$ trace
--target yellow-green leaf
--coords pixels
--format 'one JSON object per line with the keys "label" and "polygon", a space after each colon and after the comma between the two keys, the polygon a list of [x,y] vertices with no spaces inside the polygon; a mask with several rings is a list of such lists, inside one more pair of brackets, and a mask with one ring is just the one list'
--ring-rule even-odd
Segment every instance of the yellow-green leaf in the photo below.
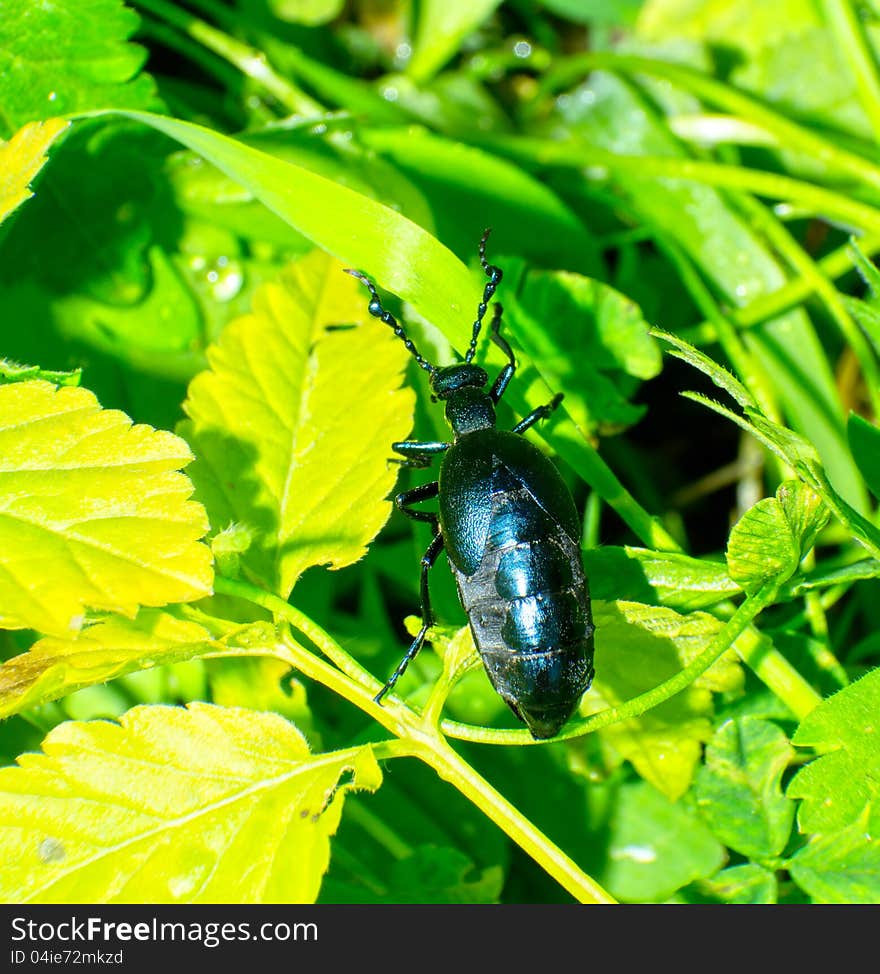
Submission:
{"label": "yellow-green leaf", "polygon": [[[221,641],[214,638],[208,630],[195,622],[179,619],[162,610],[144,609],[134,621],[116,616],[89,627],[73,638],[46,637],[40,640],[27,652],[12,658],[0,666],[0,718],[65,695],[78,689],[151,667],[185,661],[208,653],[219,654],[231,645],[239,645],[240,628]],[[266,624],[259,623],[244,629],[265,628]]]}
{"label": "yellow-green leaf", "polygon": [[4,867],[0,873],[0,898],[3,902],[110,903],[212,903],[309,902],[315,899],[329,861],[329,840],[339,824],[345,794],[352,788],[376,790],[382,775],[369,745],[314,755],[297,728],[275,714],[195,703],[185,708],[141,705],[114,722],[64,722],[44,740],[43,753],[20,756],[18,767],[0,769],[0,844],[4,851]]}
{"label": "yellow-green leaf", "polygon": [[60,387],[38,380],[0,386],[0,628],[32,628],[51,635],[67,635],[81,625],[86,608],[121,612],[133,617],[140,605],[155,606],[200,598],[211,591],[212,577],[209,548],[198,542],[208,527],[203,507],[189,499],[193,484],[179,469],[192,459],[186,444],[174,434],[135,424],[120,411],[102,409],[93,394],[84,388]]}
{"label": "yellow-green leaf", "polygon": [[29,184],[44,165],[48,148],[69,125],[69,120],[54,118],[43,122],[30,122],[13,135],[8,142],[0,141],[0,223],[22,203],[33,195]]}
{"label": "yellow-green leaf", "polygon": [[[596,675],[592,688],[584,696],[580,713],[594,713],[608,706],[616,706],[648,690],[674,675],[698,655],[721,626],[717,619],[701,611],[683,615],[666,608],[630,602],[593,600],[593,613],[596,626]],[[702,752],[703,743],[711,737],[712,691],[732,690],[741,686],[742,672],[731,656],[726,655],[681,693],[636,718],[618,722],[598,732],[613,755],[631,762],[638,774],[674,801],[688,789]]]}
{"label": "yellow-green leaf", "polygon": [[253,313],[231,323],[208,353],[210,369],[194,378],[184,407],[191,420],[180,427],[198,457],[190,472],[215,529],[239,521],[254,531],[254,543],[239,556],[243,569],[286,598],[299,575],[309,566],[327,564],[336,569],[358,560],[388,517],[391,505],[385,498],[395,482],[396,468],[388,463],[391,441],[403,439],[412,425],[413,391],[399,388],[408,353],[387,327],[369,318],[365,291],[334,259],[317,250],[288,269],[278,282],[264,285],[256,294]]}

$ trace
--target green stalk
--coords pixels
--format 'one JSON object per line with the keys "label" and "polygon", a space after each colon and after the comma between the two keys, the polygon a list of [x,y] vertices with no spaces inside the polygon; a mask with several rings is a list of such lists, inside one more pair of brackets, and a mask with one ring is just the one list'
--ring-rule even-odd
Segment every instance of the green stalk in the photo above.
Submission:
{"label": "green stalk", "polygon": [[853,5],[847,0],[821,0],[823,11],[845,62],[853,75],[860,98],[877,140],[880,141],[880,79],[875,59]]}
{"label": "green stalk", "polygon": [[806,280],[810,282],[812,290],[822,299],[830,315],[858,360],[875,416],[880,414],[880,370],[875,357],[862,332],[854,322],[843,302],[840,294],[829,278],[782,223],[761,203],[748,196],[738,196],[737,201],[757,227],[782,257]]}
{"label": "green stalk", "polygon": [[177,28],[231,64],[243,74],[256,82],[269,93],[291,114],[307,116],[324,114],[325,110],[323,106],[285,78],[276,72],[262,52],[245,44],[166,0],[136,0],[136,4],[156,17]]}
{"label": "green stalk", "polygon": [[752,629],[743,633],[736,645],[737,652],[743,660],[772,692],[789,707],[800,722],[803,718],[822,702],[822,698],[773,646],[771,640],[756,630]]}
{"label": "green stalk", "polygon": [[[759,296],[743,308],[730,310],[729,319],[738,329],[750,328],[777,317],[800,304],[814,293],[818,279],[812,276],[808,278],[800,277],[793,280],[769,294]],[[854,259],[849,244],[845,244],[817,262],[818,269],[822,276],[832,281],[852,270]],[[692,344],[703,344],[718,340],[714,324],[709,320],[679,333],[681,337]],[[867,256],[873,256],[880,251],[880,237],[873,235],[861,237],[860,247]]]}
{"label": "green stalk", "polygon": [[700,99],[741,117],[771,133],[782,147],[800,152],[870,185],[880,188],[880,167],[869,160],[846,150],[772,109],[759,100],[723,82],[688,67],[647,58],[603,52],[593,52],[565,59],[547,75],[542,83],[542,91],[551,91],[568,85],[590,70],[601,69],[632,75],[641,74],[662,78],[690,92]]}
{"label": "green stalk", "polygon": [[614,899],[456,753],[445,741],[436,727],[403,703],[391,700],[380,706],[372,698],[374,687],[380,686],[319,626],[280,598],[247,582],[215,576],[215,590],[219,593],[236,596],[267,608],[299,629],[327,655],[345,666],[345,672],[325,662],[288,637],[270,646],[239,650],[237,655],[265,655],[269,653],[283,659],[302,673],[332,690],[358,707],[395,735],[399,740],[382,742],[376,746],[377,756],[384,758],[411,756],[421,759],[492,819],[499,827],[577,900],[584,903],[614,903]]}
{"label": "green stalk", "polygon": [[575,862],[553,843],[465,761],[438,735],[433,742],[415,745],[411,753],[425,762],[444,780],[451,784],[494,822],[520,847],[580,903],[599,903],[610,904],[616,902],[605,889],[580,869]]}
{"label": "green stalk", "polygon": [[551,141],[518,136],[481,137],[478,141],[487,148],[505,155],[524,165],[540,167],[557,166],[579,170],[600,168],[632,175],[642,179],[670,179],[691,181],[721,188],[736,189],[800,205],[808,212],[858,228],[880,232],[880,210],[834,191],[788,176],[740,166],[685,158],[619,155],[586,142],[573,140]]}

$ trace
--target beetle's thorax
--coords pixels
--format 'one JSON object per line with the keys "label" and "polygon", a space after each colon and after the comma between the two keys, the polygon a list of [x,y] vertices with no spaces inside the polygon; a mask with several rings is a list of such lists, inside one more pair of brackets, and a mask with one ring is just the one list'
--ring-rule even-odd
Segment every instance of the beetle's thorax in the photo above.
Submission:
{"label": "beetle's thorax", "polygon": [[452,428],[455,440],[477,431],[492,428],[496,425],[496,418],[494,404],[490,396],[481,389],[465,387],[458,390],[447,399],[445,412],[447,421]]}

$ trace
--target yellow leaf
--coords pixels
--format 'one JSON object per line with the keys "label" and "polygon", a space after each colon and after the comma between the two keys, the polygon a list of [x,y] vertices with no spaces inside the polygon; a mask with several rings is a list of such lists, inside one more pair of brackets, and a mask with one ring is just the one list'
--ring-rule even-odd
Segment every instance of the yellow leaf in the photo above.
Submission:
{"label": "yellow leaf", "polygon": [[53,729],[43,743],[43,753],[21,755],[18,767],[0,768],[0,846],[3,850],[0,901],[54,903],[298,903],[315,901],[330,855],[330,839],[338,827],[346,793],[352,789],[377,789],[383,777],[369,744],[327,753],[311,753],[304,737],[292,724],[275,714],[195,703],[186,707],[138,706],[118,721],[65,722]]}
{"label": "yellow leaf", "polygon": [[193,484],[179,469],[192,459],[187,445],[173,434],[133,423],[123,412],[101,409],[94,395],[84,388],[60,387],[38,380],[0,386],[0,628],[32,628],[51,635],[68,635],[80,626],[86,608],[120,612],[133,617],[139,606],[157,606],[200,598],[211,592],[212,576],[210,548],[198,542],[209,528],[203,507],[189,499]]}
{"label": "yellow leaf", "polygon": [[369,317],[364,288],[343,272],[341,264],[318,250],[291,265],[278,282],[264,285],[255,296],[253,313],[231,323],[208,353],[210,368],[193,379],[184,409],[192,420],[180,427],[198,457],[190,472],[216,530],[238,521],[254,531],[254,544],[239,557],[245,571],[285,598],[301,573],[311,566],[325,564],[338,569],[359,559],[389,516],[391,505],[386,498],[396,479],[397,468],[388,462],[393,441],[403,439],[411,427],[414,395],[399,385],[409,355],[387,327]]}
{"label": "yellow leaf", "polygon": [[29,122],[6,142],[0,141],[0,223],[15,209],[33,195],[29,185],[46,161],[46,153],[49,147],[70,124],[67,120],[55,118],[40,122]]}

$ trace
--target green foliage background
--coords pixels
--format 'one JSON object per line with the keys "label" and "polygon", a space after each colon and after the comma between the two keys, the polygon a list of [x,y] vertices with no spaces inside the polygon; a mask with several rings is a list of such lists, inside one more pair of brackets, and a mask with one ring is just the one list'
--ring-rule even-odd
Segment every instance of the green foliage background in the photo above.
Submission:
{"label": "green foliage background", "polygon": [[[551,0],[87,0],[7,0],[0,23],[0,665],[0,843],[4,902],[565,902],[880,902],[878,609],[880,461],[880,184],[880,7],[871,0]],[[504,427],[561,391],[564,407],[528,435],[557,458],[583,516],[583,546],[596,620],[596,682],[558,740],[536,745],[487,684],[442,560],[430,582],[439,625],[384,707],[371,701],[417,626],[418,564],[429,530],[392,512],[391,493],[432,477],[387,463],[392,440],[444,438],[442,416],[401,343],[366,311],[365,291],[342,268],[369,273],[426,357],[446,364],[466,348],[482,284],[475,247],[486,225],[518,371],[499,415]],[[493,372],[504,357],[486,342],[477,357]]]}

